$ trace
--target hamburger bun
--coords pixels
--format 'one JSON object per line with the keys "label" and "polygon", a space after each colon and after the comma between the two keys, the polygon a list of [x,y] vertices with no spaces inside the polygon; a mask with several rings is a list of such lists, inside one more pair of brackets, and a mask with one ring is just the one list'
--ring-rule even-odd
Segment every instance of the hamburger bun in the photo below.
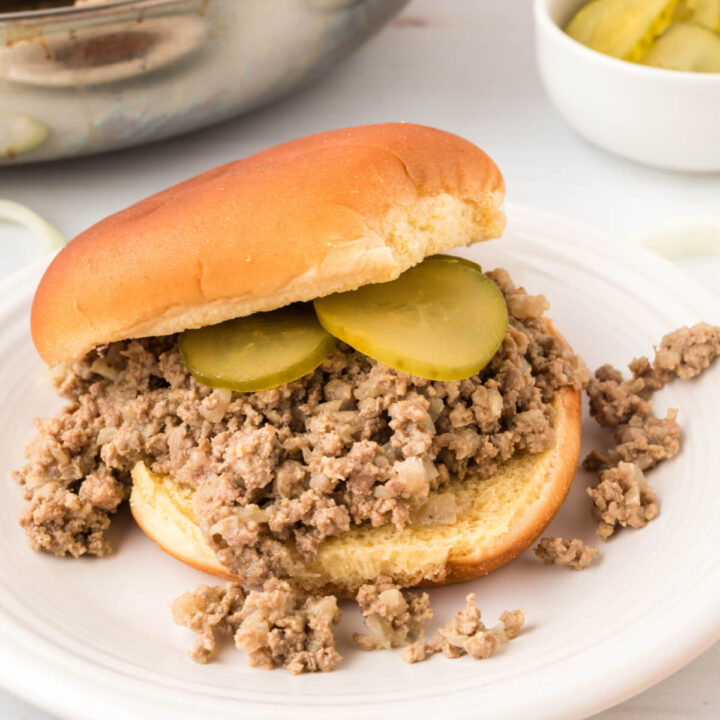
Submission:
{"label": "hamburger bun", "polygon": [[373,283],[392,280],[430,254],[500,236],[504,227],[504,183],[501,173],[489,157],[472,143],[446,132],[414,124],[390,123],[328,132],[289,142],[209,171],[152,196],[100,222],[71,241],[54,259],[41,281],[33,303],[31,321],[33,340],[40,355],[50,365],[78,358],[96,346],[123,339],[171,334]]}
{"label": "hamburger bun", "polygon": [[[429,255],[499,236],[504,228],[504,181],[497,167],[478,147],[454,135],[427,127],[395,123],[333,131],[283,144],[176,185],[102,221],[70,242],[51,263],[37,291],[32,310],[32,339],[49,365],[78,358],[98,345],[130,338],[170,334],[395,278]],[[441,492],[453,492],[461,503],[457,514],[434,525],[359,527],[323,541],[315,564],[303,566],[295,580],[306,590],[352,595],[360,585],[386,573],[403,586],[436,585],[466,580],[488,573],[516,556],[538,537],[560,507],[571,484],[579,454],[580,392],[564,387],[554,399],[555,447],[541,454],[513,456],[492,478],[452,481]],[[206,572],[228,577],[195,522],[192,492],[170,478],[153,475],[142,462],[134,467],[131,509],[138,523],[155,542],[178,559]]]}
{"label": "hamburger bun", "polygon": [[[328,592],[347,597],[352,596],[363,583],[374,581],[379,575],[389,575],[401,586],[436,586],[471,580],[493,571],[519,555],[541,535],[563,503],[572,483],[580,451],[581,405],[580,392],[567,387],[558,391],[554,403],[556,446],[542,453],[517,455],[506,462],[490,479],[453,481],[442,491],[455,493],[466,507],[452,524],[425,526],[408,525],[398,531],[393,525],[375,528],[362,526],[325,540],[320,546],[316,562],[293,579],[306,592]],[[193,491],[178,485],[170,478],[152,474],[143,463],[138,463],[133,471],[133,488],[130,500],[132,513],[143,531],[164,550],[179,560],[203,572],[223,578],[244,580],[232,575],[221,565],[195,522]]]}

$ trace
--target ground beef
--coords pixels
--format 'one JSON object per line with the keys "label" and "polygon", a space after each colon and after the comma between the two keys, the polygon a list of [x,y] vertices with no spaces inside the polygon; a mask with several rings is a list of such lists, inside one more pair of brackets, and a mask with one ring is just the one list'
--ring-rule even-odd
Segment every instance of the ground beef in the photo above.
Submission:
{"label": "ground beef", "polygon": [[599,554],[597,548],[585,545],[580,539],[567,539],[555,537],[543,537],[534,550],[536,556],[546,565],[562,565],[574,570],[585,570]]}
{"label": "ground beef", "polygon": [[332,671],[341,659],[335,648],[333,630],[341,619],[335,596],[304,596],[291,588],[287,582],[275,578],[265,582],[264,590],[250,592],[240,613],[240,624],[235,634],[236,646],[248,653],[250,666],[271,669],[282,666],[287,668],[292,674],[321,671]]}
{"label": "ground beef", "polygon": [[590,403],[590,413],[602,427],[613,428],[628,423],[634,416],[647,417],[651,415],[650,396],[674,378],[689,379],[698,375],[709,366],[713,359],[720,355],[720,328],[701,323],[691,327],[684,327],[668,334],[663,338],[652,362],[646,357],[637,358],[629,364],[633,377],[625,381],[621,373],[608,364],[598,369],[586,388]]}
{"label": "ground beef", "polygon": [[216,648],[216,634],[232,635],[237,647],[247,653],[250,666],[268,669],[285,667],[293,674],[333,670],[341,658],[336,650],[333,631],[341,617],[335,596],[302,596],[283,580],[273,579],[266,582],[262,590],[252,591],[246,595],[238,584],[229,584],[224,588],[201,585],[193,592],[182,595],[173,602],[172,608],[175,622],[199,633],[189,657],[201,662],[208,662]]}
{"label": "ground beef", "polygon": [[272,577],[290,577],[297,566],[293,547],[303,562],[313,562],[320,542],[359,524],[402,526],[437,516],[453,519],[456,509],[450,496],[437,500],[450,477],[489,476],[515,452],[540,452],[554,445],[552,400],[559,387],[581,388],[588,376],[583,362],[552,334],[541,315],[548,303],[514,286],[504,270],[488,273],[509,299],[509,328],[496,356],[481,373],[458,382],[434,382],[395,371],[343,345],[314,372],[278,388],[248,394],[212,389],[196,382],[183,365],[175,336],[126,341],[99,348],[66,368],[57,380],[59,392],[71,402],[58,416],[38,423],[38,435],[28,449],[29,464],[17,475],[31,504],[22,521],[32,545],[60,554],[105,554],[109,548],[102,535],[119,500],[126,497],[132,466],[138,461],[194,490],[198,523],[220,562],[255,586]]}
{"label": "ground beef", "polygon": [[687,379],[697,376],[720,354],[720,328],[701,323],[691,327],[685,327],[664,336],[652,362],[646,357],[637,358],[630,363],[631,379],[624,379],[621,372],[609,365],[601,366],[586,386],[591,414],[601,426],[613,429],[615,446],[605,451],[592,451],[583,463],[586,469],[599,472],[599,485],[588,489],[595,515],[599,520],[598,533],[602,539],[610,538],[617,526],[642,528],[659,514],[659,500],[647,484],[643,473],[662,461],[674,457],[680,450],[680,427],[677,421],[677,410],[670,410],[664,419],[652,415],[651,395],[674,378]]}
{"label": "ground beef", "polygon": [[470,593],[466,598],[466,606],[441,628],[430,642],[418,641],[404,649],[402,653],[403,659],[410,663],[418,662],[426,659],[435,652],[442,652],[445,657],[453,659],[468,654],[477,659],[485,659],[491,656],[503,645],[518,635],[524,624],[524,612],[520,610],[502,613],[499,624],[488,630],[481,620],[481,614],[474,601],[475,595]]}
{"label": "ground beef", "polygon": [[82,499],[78,494],[60,486],[55,482],[50,482],[38,488],[21,515],[20,522],[21,526],[29,530],[29,541],[34,550],[45,550],[59,555],[68,553],[76,557],[88,552],[100,556],[105,555],[111,550],[103,532],[110,526],[110,519],[107,512],[96,509],[91,502]]}
{"label": "ground beef", "polygon": [[414,664],[428,659],[434,652],[428,642],[424,640],[418,640],[408,646],[404,647],[401,653],[402,658],[409,664]]}
{"label": "ground beef", "polygon": [[629,422],[618,426],[615,433],[616,447],[610,454],[612,459],[611,465],[621,460],[635,464],[642,470],[650,469],[663,460],[673,458],[680,450],[680,427],[677,421],[677,410],[669,410],[666,418],[632,416]]}
{"label": "ground beef", "polygon": [[628,422],[633,416],[647,417],[651,412],[651,405],[648,397],[649,391],[644,380],[640,378],[633,378],[629,380],[624,380],[621,372],[606,364],[597,369],[593,378],[589,380],[586,390],[589,399],[590,415],[604,428],[614,428]]}
{"label": "ground beef", "polygon": [[681,430],[677,420],[678,411],[672,408],[664,419],[650,415],[633,414],[628,421],[617,425],[614,429],[615,447],[603,452],[593,450],[582,463],[585,469],[595,471],[615,466],[620,461],[635,463],[642,470],[650,469],[663,460],[672,458],[679,452]]}
{"label": "ground beef", "polygon": [[427,593],[403,592],[399,586],[395,585],[390,577],[380,576],[374,583],[362,585],[357,593],[356,600],[370,634],[355,633],[352,640],[363,650],[389,649],[407,645],[415,638],[419,639],[424,637],[424,625],[433,615]]}
{"label": "ground beef", "polygon": [[720,327],[714,327],[706,323],[700,323],[691,327],[684,327],[665,336],[656,350],[652,364],[645,358],[634,360],[630,367],[634,377],[642,378],[651,390],[656,390],[675,377],[685,380],[695,377],[708,368],[711,362],[720,355]]}
{"label": "ground beef", "polygon": [[226,587],[201,585],[191,592],[187,592],[174,600],[171,607],[176,624],[184,626],[198,634],[189,656],[195,661],[205,663],[212,659],[216,650],[217,634],[233,636],[241,621],[239,615],[245,601],[245,593],[237,583],[228,583]]}
{"label": "ground beef", "polygon": [[593,502],[594,513],[599,521],[598,534],[603,540],[612,535],[618,525],[622,527],[642,528],[659,514],[659,502],[656,495],[648,485],[640,467],[634,463],[621,462],[615,467],[600,471],[600,484],[587,490]]}

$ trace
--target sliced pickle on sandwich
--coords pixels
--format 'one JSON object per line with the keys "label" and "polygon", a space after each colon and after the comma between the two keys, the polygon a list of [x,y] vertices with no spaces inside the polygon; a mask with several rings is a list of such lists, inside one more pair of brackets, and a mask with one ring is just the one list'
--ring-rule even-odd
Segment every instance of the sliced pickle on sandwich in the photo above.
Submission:
{"label": "sliced pickle on sandwich", "polygon": [[670,28],[654,45],[644,60],[644,64],[665,69],[690,72],[711,73],[720,73],[720,36],[703,26],[694,24],[679,24]]}
{"label": "sliced pickle on sandwich", "polygon": [[500,290],[475,263],[459,258],[447,256],[433,256],[389,282],[366,285],[356,290],[316,299],[314,303],[319,320],[326,330],[364,354],[397,370],[432,380],[453,381],[469,377],[481,370],[494,357],[506,332],[508,320],[506,303]]}
{"label": "sliced pickle on sandwich", "polygon": [[185,365],[199,382],[208,386],[246,392],[265,390],[296,380],[318,367],[336,348],[336,340],[320,325],[311,304],[296,304],[273,311],[258,313],[198,329],[184,331],[179,338],[179,347]]}

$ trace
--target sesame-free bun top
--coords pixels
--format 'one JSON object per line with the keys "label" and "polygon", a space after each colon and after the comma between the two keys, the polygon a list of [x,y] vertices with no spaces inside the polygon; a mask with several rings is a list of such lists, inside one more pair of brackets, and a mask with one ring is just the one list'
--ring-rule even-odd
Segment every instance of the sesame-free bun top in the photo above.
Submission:
{"label": "sesame-free bun top", "polygon": [[499,236],[504,228],[504,178],[490,158],[472,143],[446,132],[414,124],[390,123],[326,132],[285,143],[209,171],[156,194],[100,222],[73,239],[54,259],[41,281],[34,298],[31,321],[34,344],[48,365],[80,357],[95,346],[127,338],[171,334],[377,282],[389,281],[433,253]]}

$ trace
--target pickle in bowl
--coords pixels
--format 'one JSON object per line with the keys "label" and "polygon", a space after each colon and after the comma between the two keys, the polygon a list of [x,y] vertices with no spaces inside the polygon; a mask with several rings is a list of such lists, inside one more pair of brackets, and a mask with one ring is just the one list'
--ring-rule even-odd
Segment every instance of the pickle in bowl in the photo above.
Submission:
{"label": "pickle in bowl", "polygon": [[580,9],[567,26],[566,31],[572,38],[585,45],[606,55],[630,61],[640,60],[652,43],[673,21],[673,14],[678,5],[678,0],[594,0]]}
{"label": "pickle in bowl", "polygon": [[577,41],[604,54],[620,59],[663,69],[691,72],[720,73],[720,0],[593,0],[578,11],[567,26],[566,32]]}
{"label": "pickle in bowl", "polygon": [[678,71],[708,73],[720,73],[720,36],[704,26],[689,23],[674,25],[660,38],[656,42],[643,61],[645,65]]}

